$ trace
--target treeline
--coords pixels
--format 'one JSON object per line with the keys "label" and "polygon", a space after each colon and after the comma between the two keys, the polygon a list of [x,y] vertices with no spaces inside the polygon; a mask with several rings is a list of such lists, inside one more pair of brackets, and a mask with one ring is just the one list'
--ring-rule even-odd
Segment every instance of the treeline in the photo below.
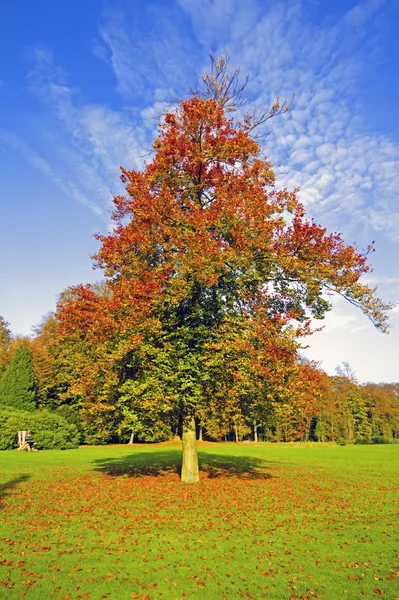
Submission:
{"label": "treeline", "polygon": [[[78,442],[92,444],[165,441],[181,435],[181,424],[178,412],[154,410],[154,402],[137,401],[132,389],[137,379],[135,368],[125,357],[121,357],[116,380],[113,372],[108,375],[116,381],[108,389],[107,401],[85,397],[83,379],[86,372],[79,346],[84,340],[65,341],[58,333],[59,324],[56,315],[49,315],[36,330],[33,338],[13,338],[7,323],[0,317],[0,410],[4,421],[6,413],[12,430],[24,428],[24,422],[34,423],[33,427],[39,432],[38,417],[47,423],[53,437],[44,447],[71,447]],[[196,423],[198,439],[217,441],[263,440],[280,442],[307,441],[363,443],[399,439],[399,383],[359,384],[347,363],[338,369],[335,376],[329,376],[313,364],[303,360],[296,364],[294,385],[291,385],[288,372],[285,393],[262,384],[250,392],[245,388],[222,403],[207,402],[197,413]],[[208,395],[212,394],[212,382],[208,382]],[[30,412],[35,420],[26,420]],[[13,433],[7,430],[8,440]],[[67,435],[73,444],[68,446]]]}

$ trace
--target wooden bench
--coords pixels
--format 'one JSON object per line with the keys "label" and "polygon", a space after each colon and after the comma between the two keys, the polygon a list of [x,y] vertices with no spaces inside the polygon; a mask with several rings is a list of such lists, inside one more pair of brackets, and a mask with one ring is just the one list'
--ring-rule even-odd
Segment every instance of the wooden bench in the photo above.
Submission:
{"label": "wooden bench", "polygon": [[24,430],[22,431],[18,431],[18,450],[23,450],[32,451],[32,449],[30,445],[26,440],[26,433],[28,433]]}

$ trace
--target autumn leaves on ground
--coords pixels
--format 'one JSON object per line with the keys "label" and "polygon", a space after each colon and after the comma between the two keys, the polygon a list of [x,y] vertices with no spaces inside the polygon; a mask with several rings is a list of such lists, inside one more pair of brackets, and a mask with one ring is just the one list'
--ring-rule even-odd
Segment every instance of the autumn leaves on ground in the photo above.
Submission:
{"label": "autumn leaves on ground", "polygon": [[68,451],[44,451],[37,454],[0,452],[0,508],[1,598],[34,600],[115,599],[217,599],[262,598],[279,600],[321,598],[328,600],[384,597],[390,600],[399,597],[399,561],[397,488],[399,470],[399,446],[314,446],[254,444],[204,444],[200,446],[201,482],[195,486],[181,485],[178,474],[181,457],[180,445],[159,444],[151,446],[120,447],[89,447]]}

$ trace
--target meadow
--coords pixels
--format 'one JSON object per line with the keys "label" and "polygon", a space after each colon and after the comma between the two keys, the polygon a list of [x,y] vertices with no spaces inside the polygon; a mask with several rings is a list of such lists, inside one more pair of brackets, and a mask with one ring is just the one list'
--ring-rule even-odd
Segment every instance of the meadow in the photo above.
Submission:
{"label": "meadow", "polygon": [[399,445],[362,446],[251,444],[219,444],[200,443],[201,483],[190,487],[179,482],[181,452],[179,444],[89,447],[66,451],[43,451],[35,453],[0,452],[0,598],[6,600],[74,600],[79,598],[121,600],[174,600],[185,598],[210,600],[259,599],[287,600],[320,598],[327,600],[387,598],[399,600],[399,524],[398,513]]}

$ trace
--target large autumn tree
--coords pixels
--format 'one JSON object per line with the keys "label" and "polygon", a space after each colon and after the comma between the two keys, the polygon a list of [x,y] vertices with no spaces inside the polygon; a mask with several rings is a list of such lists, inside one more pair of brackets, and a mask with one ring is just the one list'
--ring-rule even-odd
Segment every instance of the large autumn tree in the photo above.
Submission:
{"label": "large autumn tree", "polygon": [[121,400],[138,414],[171,421],[181,420],[183,447],[182,481],[199,481],[194,420],[208,410],[225,415],[232,422],[259,402],[259,388],[263,388],[265,401],[276,402],[292,394],[298,371],[298,338],[309,333],[309,317],[322,318],[330,308],[324,292],[337,293],[362,310],[380,330],[386,330],[385,304],[359,278],[369,270],[365,254],[306,217],[304,209],[294,192],[275,189],[275,176],[269,159],[263,155],[255,134],[269,118],[287,110],[278,102],[267,112],[246,114],[239,121],[236,110],[241,103],[243,86],[239,84],[238,71],[229,72],[224,58],[213,63],[212,72],[204,76],[204,91],[195,92],[165,115],[154,143],[154,158],[140,171],[121,169],[127,195],[114,198],[114,231],[108,235],[97,235],[102,245],[94,260],[107,279],[101,295],[87,285],[73,288],[58,309],[59,335],[74,345],[76,356],[81,355],[81,372],[77,385],[94,413],[112,411]]}

